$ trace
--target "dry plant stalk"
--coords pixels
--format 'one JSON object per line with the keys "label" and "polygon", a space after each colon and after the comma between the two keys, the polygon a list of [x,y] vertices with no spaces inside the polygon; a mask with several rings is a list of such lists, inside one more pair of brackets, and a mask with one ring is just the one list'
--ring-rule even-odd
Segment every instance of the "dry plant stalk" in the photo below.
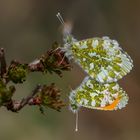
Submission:
{"label": "dry plant stalk", "polygon": [[49,85],[40,85],[38,84],[32,92],[31,94],[30,94],[26,97],[20,100],[14,100],[13,98],[13,94],[14,96],[16,90],[15,85],[10,85],[9,87],[8,83],[11,81],[14,84],[23,84],[26,79],[27,75],[32,72],[40,72],[44,74],[48,73],[55,73],[61,77],[62,77],[62,72],[70,70],[71,68],[70,64],[68,60],[65,56],[65,54],[60,48],[59,44],[55,42],[50,50],[48,51],[40,57],[35,59],[33,62],[29,63],[20,63],[19,61],[15,60],[11,61],[11,65],[7,66],[5,57],[5,53],[3,48],[0,48],[0,107],[4,106],[5,107],[9,110],[13,112],[18,112],[24,107],[27,105],[32,106],[39,106],[39,108],[42,113],[44,112],[43,108],[51,108],[55,110],[60,111],[62,107],[66,106],[65,105],[64,102],[60,99],[61,95],[60,89],[56,87],[54,83],[53,83]]}

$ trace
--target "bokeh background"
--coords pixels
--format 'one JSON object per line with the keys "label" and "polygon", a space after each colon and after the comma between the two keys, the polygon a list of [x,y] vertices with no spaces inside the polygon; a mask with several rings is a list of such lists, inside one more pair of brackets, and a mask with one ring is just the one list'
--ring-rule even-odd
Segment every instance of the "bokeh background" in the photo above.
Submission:
{"label": "bokeh background", "polygon": [[[51,110],[46,110],[47,116],[42,116],[36,107],[25,107],[19,114],[9,112],[4,108],[0,108],[0,140],[139,140],[140,138],[140,69],[140,0],[0,0],[0,45],[4,47],[6,51],[6,57],[9,64],[12,59],[20,60],[22,62],[29,62],[39,56],[51,47],[51,44],[55,41],[62,42],[62,38],[60,28],[60,24],[56,18],[56,14],[58,11],[62,13],[63,17],[73,23],[73,34],[78,40],[96,36],[101,37],[106,35],[119,41],[124,50],[128,52],[134,61],[135,66],[132,72],[121,80],[119,83],[128,93],[130,98],[129,103],[125,109],[111,112],[107,112],[87,109],[81,109],[79,119],[79,133],[74,132],[75,122],[75,117],[67,108],[63,109],[61,113]],[[85,75],[79,67],[73,64],[73,70],[70,72],[65,72],[63,78],[60,78],[56,75],[44,75],[37,73],[30,74],[24,85],[17,85],[17,93],[15,98],[19,98],[30,93],[31,91],[37,83],[48,83],[55,82],[62,90],[64,99],[68,98],[69,88],[70,87],[74,88],[79,85]]]}

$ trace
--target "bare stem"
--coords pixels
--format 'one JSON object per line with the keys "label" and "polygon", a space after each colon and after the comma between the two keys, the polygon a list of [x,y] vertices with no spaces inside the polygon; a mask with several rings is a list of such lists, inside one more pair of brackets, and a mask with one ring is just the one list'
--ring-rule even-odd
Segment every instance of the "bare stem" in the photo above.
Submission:
{"label": "bare stem", "polygon": [[5,53],[3,48],[0,48],[0,66],[1,64],[0,70],[0,74],[2,78],[6,72],[6,66]]}
{"label": "bare stem", "polygon": [[29,102],[38,92],[41,88],[41,85],[37,85],[35,89],[33,91],[31,95],[29,95],[25,98],[24,98],[20,101],[12,101],[12,100],[5,105],[7,108],[7,109],[12,111],[13,112],[17,112],[22,109],[22,108],[28,104],[29,104]]}
{"label": "bare stem", "polygon": [[8,84],[9,80],[15,84],[21,84],[26,80],[27,74],[31,72],[54,73],[59,74],[57,75],[62,76],[62,72],[66,70],[70,70],[71,68],[69,61],[65,56],[65,52],[64,52],[59,48],[59,44],[57,43],[56,43],[52,46],[55,46],[55,51],[52,49],[48,51],[44,54],[37,58],[32,62],[28,64],[17,62],[19,61],[11,61],[11,65],[7,67],[5,57],[5,53],[3,48],[0,48],[0,81],[1,79],[0,88],[0,107],[4,106],[9,110],[13,112],[17,112],[19,111],[27,105],[35,105],[47,107],[51,108],[55,110],[60,111],[60,110],[64,105],[63,101],[60,100],[60,90],[52,84],[50,86],[44,85],[43,86],[39,85],[38,84],[31,94],[26,97],[21,99],[22,100],[13,100],[13,92],[15,91],[15,87],[13,86],[9,86]]}
{"label": "bare stem", "polygon": [[18,110],[22,109],[25,105],[27,105],[32,98],[37,94],[41,87],[41,85],[37,85],[37,87],[33,90],[32,94],[23,99],[22,100],[18,109]]}

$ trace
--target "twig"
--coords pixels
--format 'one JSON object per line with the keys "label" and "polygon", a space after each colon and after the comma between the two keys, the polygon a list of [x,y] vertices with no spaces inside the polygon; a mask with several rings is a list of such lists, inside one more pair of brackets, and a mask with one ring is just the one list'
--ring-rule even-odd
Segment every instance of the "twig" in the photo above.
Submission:
{"label": "twig", "polygon": [[59,75],[60,76],[62,76],[62,72],[66,70],[71,70],[70,62],[69,61],[65,56],[65,52],[64,52],[60,49],[59,44],[55,43],[55,51],[51,49],[39,57],[34,60],[33,62],[29,63],[21,63],[17,61],[11,61],[10,65],[8,67],[6,64],[4,49],[0,47],[0,81],[1,79],[0,88],[0,107],[3,106],[7,108],[7,110],[9,110],[13,112],[17,112],[19,111],[27,105],[36,105],[42,107],[48,108],[48,107],[58,111],[60,111],[61,108],[65,106],[65,105],[62,100],[61,102],[60,95],[60,91],[53,83],[49,86],[45,85],[37,85],[36,87],[31,94],[24,98],[20,100],[14,100],[13,97],[13,89],[14,85],[10,86],[8,84],[10,81],[15,84],[21,84],[25,81],[28,74],[32,72],[36,72],[49,73],[47,72],[53,73],[53,72]]}
{"label": "twig", "polygon": [[0,74],[2,78],[6,72],[6,66],[5,53],[3,48],[0,48],[0,66],[1,64],[0,70]]}
{"label": "twig", "polygon": [[28,97],[24,98],[20,101],[12,101],[12,100],[5,105],[7,108],[7,109],[12,111],[13,112],[17,112],[22,109],[25,105],[29,104],[29,102],[38,92],[41,88],[41,85],[37,85],[37,87],[33,90],[32,94],[27,96]]}
{"label": "twig", "polygon": [[33,90],[32,94],[23,99],[22,100],[19,107],[18,106],[18,111],[23,108],[23,107],[29,103],[30,99],[31,99],[37,94],[41,87],[41,85],[37,85],[37,87]]}

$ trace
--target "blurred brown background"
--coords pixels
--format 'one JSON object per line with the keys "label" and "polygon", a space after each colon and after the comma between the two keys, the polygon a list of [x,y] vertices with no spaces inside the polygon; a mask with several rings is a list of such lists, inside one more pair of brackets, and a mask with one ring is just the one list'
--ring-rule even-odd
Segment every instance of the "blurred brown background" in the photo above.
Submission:
{"label": "blurred brown background", "polygon": [[[139,140],[140,138],[140,72],[140,41],[140,0],[63,0],[0,0],[0,45],[4,47],[6,51],[7,62],[9,63],[11,59],[17,59],[23,62],[29,62],[50,48],[51,44],[55,41],[62,42],[61,33],[59,29],[60,25],[56,17],[56,12],[60,11],[66,20],[70,20],[73,24],[73,34],[78,40],[97,36],[101,37],[106,35],[119,41],[124,50],[128,52],[134,61],[135,66],[132,72],[121,80],[119,83],[127,92],[130,98],[129,103],[125,109],[111,112],[98,111],[96,110],[82,109],[80,112],[79,133],[74,133],[75,117],[67,108],[63,109],[61,113],[56,112],[52,110],[47,110],[47,117],[45,117],[39,113],[38,109],[34,107],[25,107],[20,113],[16,114],[7,111],[3,108],[0,109],[0,140]],[[79,84],[85,76],[83,72],[78,66],[74,65],[72,72],[65,72],[63,79],[55,75],[44,75],[36,73],[29,75],[27,81],[24,85],[17,85],[18,88],[16,98],[26,95],[32,90],[37,83],[48,83],[55,82],[62,89],[64,98],[68,98],[69,88],[70,85],[73,89]]]}

